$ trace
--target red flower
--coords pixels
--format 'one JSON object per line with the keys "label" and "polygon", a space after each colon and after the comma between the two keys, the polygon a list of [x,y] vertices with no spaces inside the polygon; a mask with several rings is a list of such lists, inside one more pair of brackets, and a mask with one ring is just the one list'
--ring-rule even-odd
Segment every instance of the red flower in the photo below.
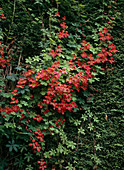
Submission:
{"label": "red flower", "polygon": [[6,19],[6,18],[3,13],[2,15],[1,13],[0,18],[5,19]]}
{"label": "red flower", "polygon": [[113,57],[111,57],[110,60],[108,60],[112,65],[115,61],[114,62]]}
{"label": "red flower", "polygon": [[51,50],[51,52],[47,54],[54,56],[53,57],[55,57],[55,56],[60,54],[57,53],[57,50],[53,51],[55,50]]}
{"label": "red flower", "polygon": [[29,84],[28,85],[29,87],[34,88],[40,86],[40,84],[39,83],[35,81],[35,79]]}
{"label": "red flower", "polygon": [[103,72],[104,70],[105,72],[105,68],[101,68]]}
{"label": "red flower", "polygon": [[20,78],[19,77],[19,82],[18,80],[17,84],[21,85],[26,83],[28,81]]}
{"label": "red flower", "polygon": [[57,51],[62,52],[63,50],[60,45],[59,47],[58,45],[58,49],[56,49]]}
{"label": "red flower", "polygon": [[65,16],[61,19],[66,20],[66,17]]}
{"label": "red flower", "polygon": [[73,54],[73,57],[70,57],[74,60],[78,59],[77,58],[76,54]]}
{"label": "red flower", "polygon": [[108,33],[108,31],[105,27],[102,31],[102,33]]}
{"label": "red flower", "polygon": [[64,37],[68,37],[69,35],[67,30],[64,34]]}
{"label": "red flower", "polygon": [[36,121],[40,123],[43,119],[42,116],[41,116],[38,114],[34,117],[34,119],[38,120]]}
{"label": "red flower", "polygon": [[61,33],[60,31],[58,35],[55,36],[57,36],[61,39],[62,38],[70,36],[69,35],[67,30],[66,33],[63,29]]}
{"label": "red flower", "polygon": [[24,118],[25,117],[23,113],[20,118],[19,119],[19,120],[24,119]]}
{"label": "red flower", "polygon": [[43,168],[41,169],[44,170],[45,170],[46,167],[44,159],[40,159],[40,161],[37,161],[40,165],[39,169]]}
{"label": "red flower", "polygon": [[88,57],[86,56],[88,55],[84,52],[80,55],[84,58]]}
{"label": "red flower", "polygon": [[94,64],[94,60],[91,60],[87,62],[88,64],[93,65]]}
{"label": "red flower", "polygon": [[56,14],[56,16],[58,16],[59,18],[60,15],[58,11]]}
{"label": "red flower", "polygon": [[59,25],[64,29],[68,26],[64,25],[67,23],[63,22],[63,23]]}
{"label": "red flower", "polygon": [[15,87],[24,88],[25,85],[15,85],[17,86]]}
{"label": "red flower", "polygon": [[17,98],[15,101],[15,98],[11,98],[12,102],[10,102],[11,104],[14,103],[18,103],[19,101]]}
{"label": "red flower", "polygon": [[112,39],[112,37],[109,33],[108,35],[104,37],[108,40]]}
{"label": "red flower", "polygon": [[34,141],[36,140],[32,140],[32,143],[29,143],[29,146],[33,146],[33,149],[35,149],[39,152],[41,149],[40,145],[38,144],[39,143]]}
{"label": "red flower", "polygon": [[93,60],[94,58],[91,53],[87,58],[90,60]]}
{"label": "red flower", "polygon": [[32,70],[28,70],[28,71],[24,73],[25,77],[27,77],[35,73],[35,69],[30,69]]}
{"label": "red flower", "polygon": [[14,92],[10,92],[14,95],[18,95],[20,93],[17,93],[17,90],[14,90]]}
{"label": "red flower", "polygon": [[80,44],[84,47],[80,47],[80,49],[84,49],[85,51],[89,49],[90,45],[89,47],[89,43],[87,43],[84,39],[81,44],[80,42]]}

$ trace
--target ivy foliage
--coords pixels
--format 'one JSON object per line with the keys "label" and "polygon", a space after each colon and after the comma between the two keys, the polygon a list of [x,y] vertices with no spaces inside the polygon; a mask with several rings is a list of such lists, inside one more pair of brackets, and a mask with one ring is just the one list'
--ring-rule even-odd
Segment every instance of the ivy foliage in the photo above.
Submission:
{"label": "ivy foliage", "polygon": [[107,169],[122,169],[123,159],[123,144],[124,146],[123,139],[123,129],[124,121],[123,117],[124,107],[123,84],[124,78],[123,67],[124,63],[123,52],[124,54],[123,47],[123,42],[124,38],[123,33],[123,26],[124,26],[122,21],[124,20],[123,13],[123,7],[122,2],[118,2],[118,6],[120,10],[120,13],[115,26],[113,32],[115,36],[114,42],[118,48],[120,54],[116,54],[115,57],[116,63],[110,68],[109,69],[106,65],[107,68],[104,76],[99,83],[99,85],[95,85],[96,88],[99,89],[97,93],[96,92],[94,97],[95,97],[92,109],[94,114],[98,117],[99,117],[99,122],[96,127],[96,131],[100,134],[100,138],[96,138],[96,140],[102,147],[101,154],[99,151],[99,157],[102,161],[102,167],[100,168]]}

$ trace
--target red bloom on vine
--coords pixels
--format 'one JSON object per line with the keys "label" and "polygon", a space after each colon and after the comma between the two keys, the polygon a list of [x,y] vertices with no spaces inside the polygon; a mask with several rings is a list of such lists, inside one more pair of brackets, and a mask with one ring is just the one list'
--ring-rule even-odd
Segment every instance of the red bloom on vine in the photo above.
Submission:
{"label": "red bloom on vine", "polygon": [[24,114],[23,113],[19,119],[20,120],[25,118]]}
{"label": "red bloom on vine", "polygon": [[41,146],[38,144],[39,143],[34,140],[32,140],[32,143],[29,143],[29,146],[33,146],[33,149],[35,149],[39,152],[41,150]]}
{"label": "red bloom on vine", "polygon": [[42,116],[41,116],[38,114],[34,117],[35,121],[36,119],[38,123],[39,121],[39,123],[43,120]]}
{"label": "red bloom on vine", "polygon": [[39,106],[41,109],[43,107],[43,103],[41,102],[39,102],[37,106]]}
{"label": "red bloom on vine", "polygon": [[94,64],[94,60],[91,60],[87,62],[88,64],[93,65]]}
{"label": "red bloom on vine", "polygon": [[61,18],[64,20],[66,20],[66,16],[65,16]]}
{"label": "red bloom on vine", "polygon": [[20,93],[17,93],[17,90],[14,90],[14,92],[10,92],[14,95],[18,95]]}
{"label": "red bloom on vine", "polygon": [[22,88],[22,89],[26,86],[21,84],[20,85],[16,85],[16,87],[21,88]]}
{"label": "red bloom on vine", "polygon": [[58,59],[57,62],[56,60],[52,66],[53,68],[57,68],[61,66],[60,63],[60,61]]}
{"label": "red bloom on vine", "polygon": [[46,167],[44,159],[40,159],[40,161],[37,161],[40,165],[39,169],[43,168],[41,169],[44,170],[45,170]]}
{"label": "red bloom on vine", "polygon": [[37,82],[36,81],[36,80],[31,77],[27,79],[29,80],[27,81],[31,82],[28,84],[29,87],[34,88],[39,86],[41,85]]}
{"label": "red bloom on vine", "polygon": [[101,59],[100,61],[100,57],[97,57],[94,61],[94,63],[100,63]]}
{"label": "red bloom on vine", "polygon": [[71,55],[74,57],[70,57],[74,60],[78,59],[77,58],[76,54]]}
{"label": "red bloom on vine", "polygon": [[108,33],[108,31],[105,27],[102,31],[102,33],[106,33],[104,34]]}
{"label": "red bloom on vine", "polygon": [[65,37],[65,38],[69,36],[68,31],[61,30],[63,31],[58,33],[60,34],[55,35],[58,36],[60,39]]}
{"label": "red bloom on vine", "polygon": [[25,77],[27,77],[35,73],[35,69],[32,69],[28,70],[28,71],[24,73]]}
{"label": "red bloom on vine", "polygon": [[106,53],[110,56],[112,56],[111,50],[108,50],[110,51]]}
{"label": "red bloom on vine", "polygon": [[118,50],[116,50],[116,48],[112,42],[111,45],[110,43],[108,47],[112,50],[108,50],[114,53],[118,52]]}
{"label": "red bloom on vine", "polygon": [[103,41],[107,40],[106,39],[106,37],[105,36],[101,36],[99,39]]}
{"label": "red bloom on vine", "polygon": [[87,54],[84,52],[80,55],[84,58],[87,58]]}
{"label": "red bloom on vine", "polygon": [[89,49],[90,48],[89,43],[87,43],[84,39],[81,44],[80,42],[80,44],[84,47],[80,47],[80,49],[84,49],[85,51]]}
{"label": "red bloom on vine", "polygon": [[64,36],[64,37],[68,37],[69,36],[68,31],[65,31]]}
{"label": "red bloom on vine", "polygon": [[55,56],[60,54],[57,53],[57,50],[53,51],[55,50],[51,50],[51,52],[47,54],[54,56],[53,57],[55,57]]}
{"label": "red bloom on vine", "polygon": [[58,11],[56,14],[56,16],[58,16],[59,18],[60,15]]}
{"label": "red bloom on vine", "polygon": [[87,58],[90,60],[93,60],[94,58],[91,53]]}
{"label": "red bloom on vine", "polygon": [[19,82],[18,80],[17,84],[24,84],[28,81],[20,78],[19,77]]}
{"label": "red bloom on vine", "polygon": [[113,57],[111,57],[110,60],[108,60],[112,65],[115,61],[114,62]]}
{"label": "red bloom on vine", "polygon": [[112,39],[112,36],[109,34],[104,37],[108,40]]}
{"label": "red bloom on vine", "polygon": [[63,23],[59,25],[64,29],[68,26],[64,25],[67,23],[63,22]]}
{"label": "red bloom on vine", "polygon": [[64,50],[60,47],[62,46],[58,46],[58,49],[56,49],[57,51],[58,53],[58,51],[61,52]]}
{"label": "red bloom on vine", "polygon": [[81,42],[83,43],[79,43],[83,46],[84,46],[88,43],[84,40]]}
{"label": "red bloom on vine", "polygon": [[0,18],[2,19],[6,19],[7,18],[3,15],[5,14],[0,14]]}
{"label": "red bloom on vine", "polygon": [[104,35],[102,31],[101,30],[98,34],[100,35],[98,36],[104,37]]}
{"label": "red bloom on vine", "polygon": [[17,98],[15,101],[15,98],[11,98],[12,102],[10,102],[11,104],[14,103],[18,103],[19,101]]}

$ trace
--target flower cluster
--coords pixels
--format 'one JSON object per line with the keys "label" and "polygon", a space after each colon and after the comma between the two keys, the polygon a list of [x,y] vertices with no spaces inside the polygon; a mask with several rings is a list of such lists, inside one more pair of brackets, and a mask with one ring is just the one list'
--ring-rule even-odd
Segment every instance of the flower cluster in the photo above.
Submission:
{"label": "flower cluster", "polygon": [[39,169],[45,170],[46,168],[45,162],[44,159],[40,159],[40,161],[37,161],[40,165]]}
{"label": "flower cluster", "polygon": [[19,106],[14,105],[16,106],[12,106],[10,107],[6,106],[6,107],[1,109],[1,112],[3,112],[2,117],[5,117],[4,112],[6,112],[6,114],[15,116],[18,110],[21,114],[23,111],[23,110],[19,108]]}
{"label": "flower cluster", "polygon": [[28,86],[32,88],[34,88],[40,86],[40,85],[37,81],[37,79],[35,79],[31,76],[35,73],[35,70],[33,69],[31,70],[29,70],[24,73],[25,77],[24,75],[24,78],[19,78],[19,79],[16,86],[18,88],[22,88],[22,90],[25,86],[27,82],[28,84]]}
{"label": "flower cluster", "polygon": [[[65,31],[66,27],[67,29],[66,22],[64,22],[63,21],[60,25],[63,30],[60,32],[58,32],[60,33],[56,35],[59,39],[63,38],[67,38],[69,36],[68,31]],[[63,18],[62,16],[62,20],[64,20],[65,21],[66,19],[65,15]],[[60,17],[59,11],[58,13],[57,11],[56,15]]]}
{"label": "flower cluster", "polygon": [[67,38],[69,36],[68,31],[62,30],[63,31],[58,33],[60,34],[55,35],[59,37],[59,39],[63,38]]}
{"label": "flower cluster", "polygon": [[108,31],[105,27],[103,30],[98,33],[100,37],[99,39],[103,41],[107,41],[106,40],[108,41],[113,38],[110,34],[106,34],[108,33]]}
{"label": "flower cluster", "polygon": [[[3,68],[10,64],[11,59],[9,58],[5,58],[4,55],[4,47],[2,43],[3,43],[0,39],[0,64]],[[2,8],[0,8],[0,18],[2,19],[6,19],[6,18],[3,13]]]}
{"label": "flower cluster", "polygon": [[0,18],[2,19],[6,19],[6,18],[3,13],[2,8],[0,8]]}
{"label": "flower cluster", "polygon": [[55,122],[56,126],[59,128],[60,128],[65,120],[64,118],[60,117],[61,118],[56,121]]}
{"label": "flower cluster", "polygon": [[[41,115],[37,114],[34,118],[36,120],[38,120],[36,121],[40,123],[43,119]],[[38,104],[38,106],[39,106],[39,105]]]}
{"label": "flower cluster", "polygon": [[41,129],[36,129],[38,130],[32,133],[36,136],[36,138],[42,142],[44,137],[44,136]]}
{"label": "flower cluster", "polygon": [[[113,57],[111,57],[113,54],[111,53],[115,53],[119,51],[117,50],[116,49],[116,48],[113,43],[109,44],[108,45],[108,49],[106,48],[102,48],[100,53],[98,54],[99,58],[98,56],[95,62],[99,63],[101,61],[103,63],[107,61],[109,61],[111,64],[114,63]],[[103,30],[98,33],[100,37],[99,39],[102,41],[108,40],[107,41],[109,42],[110,39],[112,39],[112,36],[110,34],[106,34],[108,33],[108,31],[105,27]],[[107,56],[110,56],[110,58],[111,59],[107,59]]]}
{"label": "flower cluster", "polygon": [[49,52],[48,54],[53,56],[54,57],[60,54],[58,52],[62,53],[63,50],[60,45],[59,45],[57,49],[54,51],[55,50],[51,50],[50,54]]}
{"label": "flower cluster", "polygon": [[84,39],[81,44],[80,42],[80,44],[84,47],[80,47],[80,49],[83,49],[85,51],[89,49],[90,48],[89,43],[87,43]]}
{"label": "flower cluster", "polygon": [[59,25],[64,29],[67,28],[66,23],[64,22]]}
{"label": "flower cluster", "polygon": [[10,102],[11,104],[16,103],[20,102],[18,101],[20,100],[16,99],[14,97],[10,99],[13,101]]}
{"label": "flower cluster", "polygon": [[[47,84],[51,87],[48,88],[47,95],[44,96],[43,102],[39,102],[38,105],[41,109],[43,106],[48,107],[48,105],[52,105],[55,110],[60,113],[64,114],[66,111],[67,110],[72,111],[75,106],[76,108],[76,103],[73,101],[72,101],[70,92],[72,91],[71,87],[73,86],[62,83],[64,84],[59,84],[59,81],[58,81],[61,76],[66,74],[67,72],[65,68],[61,69],[57,69],[61,66],[59,61],[56,62],[55,61],[51,68],[48,67],[47,69],[43,71],[43,70],[35,76],[36,79],[38,80],[42,79],[43,80],[49,80],[49,81],[51,81]],[[49,79],[49,78],[50,76],[51,78],[50,80]],[[58,100],[57,97],[57,96],[59,96]],[[45,73],[47,74],[44,74]]]}
{"label": "flower cluster", "polygon": [[32,143],[29,143],[29,146],[33,146],[34,147],[31,149],[36,150],[39,152],[41,149],[41,147],[39,143],[34,140],[32,140]]}
{"label": "flower cluster", "polygon": [[4,50],[3,45],[1,40],[0,42],[0,65],[3,67],[7,67],[5,66],[9,65],[10,61],[9,57],[7,60],[4,56]]}

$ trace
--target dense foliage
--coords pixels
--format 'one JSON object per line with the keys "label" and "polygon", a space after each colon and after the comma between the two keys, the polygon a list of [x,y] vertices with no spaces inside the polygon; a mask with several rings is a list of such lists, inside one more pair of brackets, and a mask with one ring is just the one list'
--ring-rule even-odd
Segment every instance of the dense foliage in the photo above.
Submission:
{"label": "dense foliage", "polygon": [[0,0],[1,4],[0,13],[0,20],[1,24],[0,31],[0,111],[0,137],[0,168],[8,170],[21,169],[27,170],[40,169],[56,170],[63,169],[67,169],[71,170],[78,169],[122,169],[123,159],[123,107],[123,96],[122,92],[123,88],[123,56],[122,21],[123,3],[112,0],[108,1],[83,0],[84,1],[66,0],[11,0]]}

